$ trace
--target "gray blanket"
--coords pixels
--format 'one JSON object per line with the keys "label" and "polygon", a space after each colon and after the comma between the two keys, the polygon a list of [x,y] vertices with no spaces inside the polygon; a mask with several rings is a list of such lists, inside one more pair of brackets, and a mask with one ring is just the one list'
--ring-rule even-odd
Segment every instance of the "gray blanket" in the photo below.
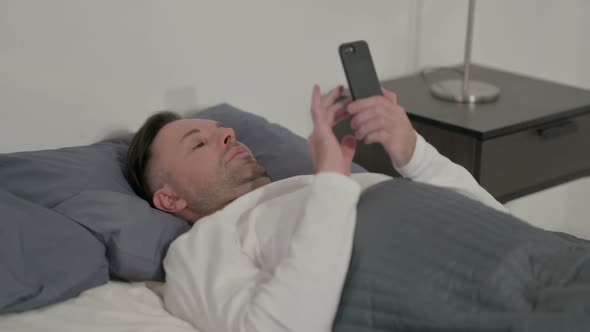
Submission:
{"label": "gray blanket", "polygon": [[448,190],[404,180],[397,179],[372,186],[362,194],[358,207],[358,216],[351,262],[333,329],[337,332],[394,331],[590,331],[590,242],[567,235],[549,232],[533,227],[514,217],[486,207],[480,203]]}

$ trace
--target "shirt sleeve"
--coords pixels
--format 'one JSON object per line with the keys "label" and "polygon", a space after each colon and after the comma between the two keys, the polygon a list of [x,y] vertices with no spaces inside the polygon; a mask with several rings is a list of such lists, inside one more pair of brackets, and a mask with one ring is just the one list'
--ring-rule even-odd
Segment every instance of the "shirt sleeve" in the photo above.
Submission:
{"label": "shirt sleeve", "polygon": [[[173,243],[164,263],[167,274],[164,298],[168,310],[207,332],[300,331],[330,331],[336,312],[350,257],[356,219],[356,207],[360,194],[360,186],[348,177],[334,173],[320,173],[314,177],[307,200],[302,206],[300,221],[294,233],[287,255],[271,273],[259,269],[254,261],[242,251],[239,237],[234,227],[212,227],[206,232],[193,232]],[[204,308],[203,318],[193,315],[191,308]]]}
{"label": "shirt sleeve", "polygon": [[442,155],[419,134],[414,153],[409,163],[403,167],[395,169],[404,177],[415,181],[430,184],[451,189],[463,194],[466,196],[479,201],[488,206],[503,212],[509,213],[509,211],[490,194],[485,189],[481,187],[469,172],[463,167],[450,161],[448,158]]}

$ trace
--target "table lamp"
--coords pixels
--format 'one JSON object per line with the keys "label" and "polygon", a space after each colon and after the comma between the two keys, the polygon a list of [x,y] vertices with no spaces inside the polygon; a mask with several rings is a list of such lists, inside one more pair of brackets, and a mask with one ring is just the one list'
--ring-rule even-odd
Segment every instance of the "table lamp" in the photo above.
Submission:
{"label": "table lamp", "polygon": [[470,81],[470,67],[474,20],[475,0],[469,0],[468,13],[467,29],[465,47],[463,71],[463,79],[447,80],[442,80],[431,85],[431,93],[436,97],[443,100],[460,103],[471,103],[469,104],[479,103],[492,102],[498,99],[500,91],[498,87],[489,83],[478,81]]}

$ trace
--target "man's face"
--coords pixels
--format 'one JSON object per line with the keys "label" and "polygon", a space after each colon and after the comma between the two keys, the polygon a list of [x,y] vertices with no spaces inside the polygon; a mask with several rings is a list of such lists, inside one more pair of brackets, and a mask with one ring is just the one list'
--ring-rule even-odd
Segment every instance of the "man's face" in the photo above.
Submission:
{"label": "man's face", "polygon": [[250,150],[243,144],[237,141],[233,129],[224,127],[216,121],[196,119],[182,119],[168,124],[161,129],[152,143],[152,172],[148,173],[157,179],[154,197],[154,205],[160,209],[177,215],[192,222],[221,208],[239,196],[270,182],[265,170],[254,158]]}

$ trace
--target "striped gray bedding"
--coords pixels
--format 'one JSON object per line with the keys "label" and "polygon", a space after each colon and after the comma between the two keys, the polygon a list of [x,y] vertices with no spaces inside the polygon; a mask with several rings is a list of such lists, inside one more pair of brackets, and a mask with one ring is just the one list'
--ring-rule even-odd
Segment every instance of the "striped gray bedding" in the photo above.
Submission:
{"label": "striped gray bedding", "polygon": [[449,190],[406,180],[395,179],[375,185],[362,193],[359,203],[353,250],[350,265],[333,328],[334,332],[403,331],[536,331],[590,331],[590,242],[570,236],[538,229],[512,216],[487,207],[462,195]]}

